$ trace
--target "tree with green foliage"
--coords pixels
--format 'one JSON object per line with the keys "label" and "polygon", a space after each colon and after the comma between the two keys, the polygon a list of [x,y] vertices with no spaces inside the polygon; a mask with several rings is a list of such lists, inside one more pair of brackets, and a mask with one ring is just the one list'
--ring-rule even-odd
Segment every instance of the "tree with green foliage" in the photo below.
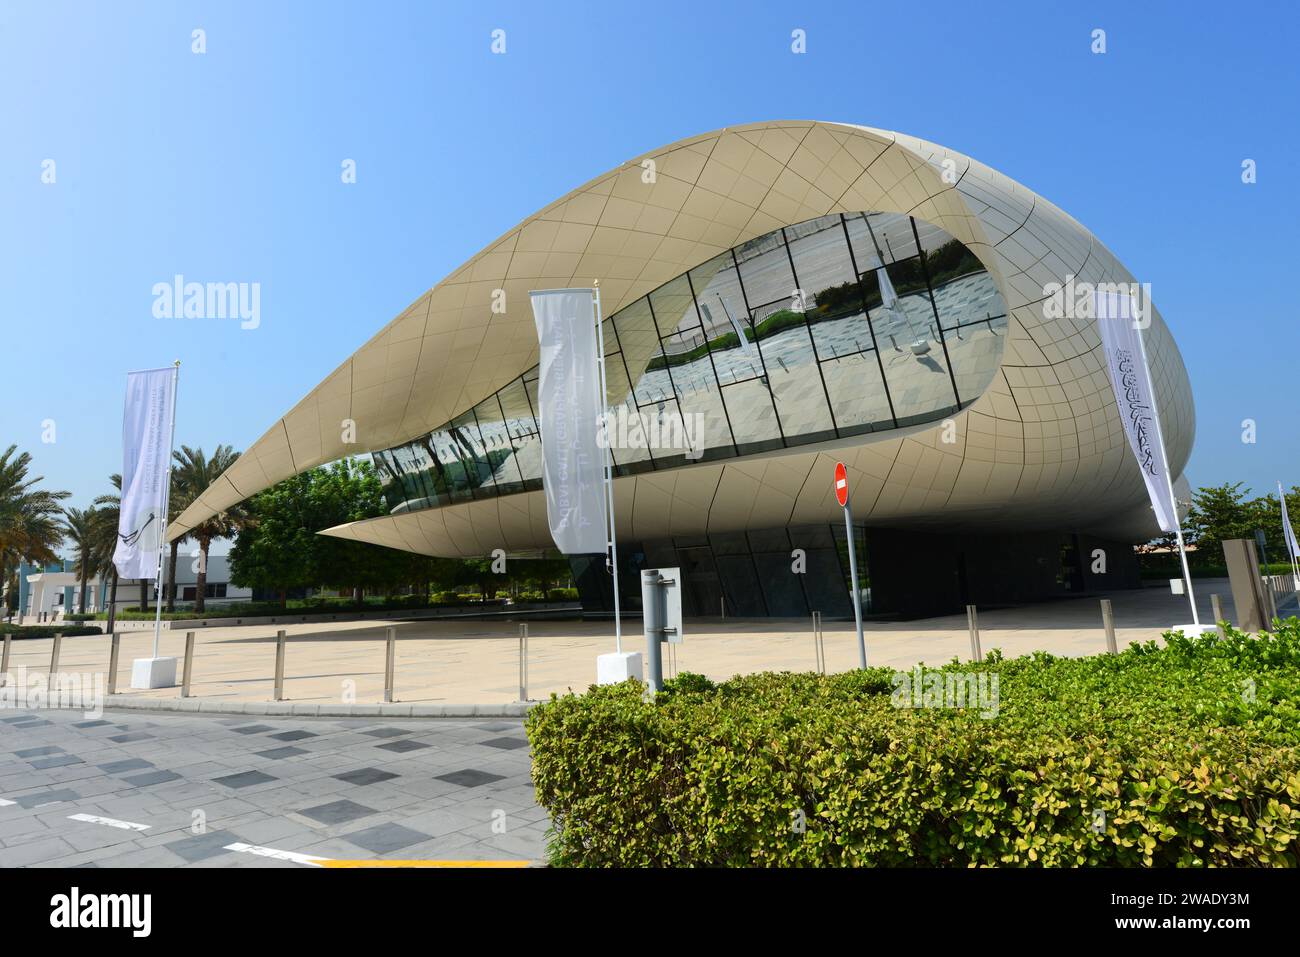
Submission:
{"label": "tree with green foliage", "polygon": [[70,492],[45,490],[39,487],[44,477],[28,477],[31,455],[25,452],[16,454],[16,445],[10,445],[0,456],[0,582],[6,581],[10,567],[16,567],[26,560],[41,563],[57,560],[56,550],[62,541],[63,531],[61,502],[69,497]]}
{"label": "tree with green foliage", "polygon": [[119,538],[122,475],[115,473],[109,477],[115,492],[97,496],[92,503],[96,507],[97,521],[95,532],[100,560],[98,574],[102,577],[108,576],[111,583],[107,598],[108,618],[107,632],[112,633],[115,626],[118,574],[113,558]]}
{"label": "tree with green foliage", "polygon": [[[1202,488],[1193,493],[1192,504],[1185,522],[1188,542],[1197,546],[1189,555],[1189,563],[1201,566],[1217,566],[1223,563],[1222,542],[1231,539],[1255,539],[1256,530],[1264,532],[1266,555],[1271,561],[1284,562],[1288,558],[1283,537],[1280,502],[1277,495],[1273,493],[1251,499],[1249,488],[1243,488],[1243,483],[1226,484]],[[1300,515],[1300,488],[1293,487],[1287,495],[1288,509],[1294,523]]]}
{"label": "tree with green foliage", "polygon": [[99,560],[98,549],[101,543],[98,532],[100,524],[96,509],[66,508],[63,526],[65,540],[71,544],[74,555],[74,571],[79,581],[79,597],[78,612],[86,614],[88,581],[97,571]]}
{"label": "tree with green foliage", "polygon": [[1189,562],[1216,565],[1222,562],[1222,542],[1229,539],[1254,538],[1254,510],[1242,490],[1243,483],[1239,483],[1201,488],[1192,493],[1192,503],[1185,521],[1189,541],[1196,545],[1196,551],[1189,555]]}
{"label": "tree with green foliage", "polygon": [[317,534],[326,528],[387,514],[379,480],[369,462],[348,459],[293,476],[252,497],[247,506],[248,518],[230,553],[231,580],[235,585],[275,592],[285,604],[289,590],[310,587],[348,588],[360,597],[366,587],[388,586],[424,572],[411,562],[415,556],[362,542]]}
{"label": "tree with green foliage", "polygon": [[[171,495],[179,502],[194,502],[237,461],[240,454],[228,445],[219,445],[210,458],[201,450],[182,445],[173,455],[177,464],[173,471]],[[200,558],[196,580],[195,611],[201,611],[205,608],[207,558],[212,541],[230,536],[236,532],[244,519],[244,509],[238,504],[213,515],[189,530],[188,535],[199,544]]]}

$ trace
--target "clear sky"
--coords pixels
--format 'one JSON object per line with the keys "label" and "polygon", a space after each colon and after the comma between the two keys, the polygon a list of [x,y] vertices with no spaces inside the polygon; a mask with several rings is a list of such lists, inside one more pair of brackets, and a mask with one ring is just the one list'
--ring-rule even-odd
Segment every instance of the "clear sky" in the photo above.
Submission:
{"label": "clear sky", "polygon": [[[1300,218],[1300,78],[1296,3],[1063,3],[569,3],[12,3],[0,4],[0,440],[32,452],[37,472],[85,506],[121,467],[120,431],[125,372],[183,360],[176,441],[209,450],[221,442],[243,449],[380,327],[483,246],[558,196],[628,159],[691,134],[766,119],[831,119],[905,131],[969,154],[1041,193],[1089,227],[1146,283],[1181,347],[1196,397],[1198,437],[1187,475],[1194,486],[1241,480],[1262,493],[1277,480],[1300,485],[1296,261],[1290,252]],[[192,280],[260,283],[261,325],[154,318],[152,287],[180,273]],[[806,30],[807,53],[791,53],[792,30]],[[343,160],[356,160],[357,184],[341,183]],[[1106,30],[1106,53],[1091,53],[1093,29]],[[1244,159],[1256,161],[1258,183],[1242,184]],[[492,54],[492,30],[505,30],[506,54]],[[1242,442],[1242,420],[1257,422],[1257,442]],[[206,31],[206,53],[191,52],[194,29]],[[52,159],[54,183],[41,181]]]}

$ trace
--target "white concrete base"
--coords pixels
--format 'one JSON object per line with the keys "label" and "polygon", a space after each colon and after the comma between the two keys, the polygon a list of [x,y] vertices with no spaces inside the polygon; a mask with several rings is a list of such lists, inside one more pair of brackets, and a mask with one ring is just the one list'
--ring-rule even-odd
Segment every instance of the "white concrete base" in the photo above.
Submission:
{"label": "white concrete base", "polygon": [[1168,628],[1172,631],[1181,631],[1185,637],[1195,637],[1205,633],[1212,633],[1217,635],[1218,632],[1217,623],[1203,623],[1198,626],[1190,623],[1173,625]]}
{"label": "white concrete base", "polygon": [[643,681],[643,657],[641,652],[621,652],[599,655],[597,659],[597,684],[603,685],[620,683],[632,677]]}
{"label": "white concrete base", "polygon": [[150,689],[176,686],[176,669],[177,659],[173,657],[161,657],[133,659],[131,685],[132,689]]}

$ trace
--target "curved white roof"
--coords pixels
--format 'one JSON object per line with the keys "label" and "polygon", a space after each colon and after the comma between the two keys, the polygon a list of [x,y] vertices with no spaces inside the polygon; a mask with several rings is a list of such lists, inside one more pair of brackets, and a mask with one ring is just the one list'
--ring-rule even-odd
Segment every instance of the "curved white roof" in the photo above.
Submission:
{"label": "curved white roof", "polygon": [[[829,521],[837,517],[829,476],[835,459],[844,459],[854,477],[855,514],[870,523],[955,528],[1077,528],[1137,541],[1157,533],[1137,466],[1131,459],[1100,356],[1100,341],[1092,320],[1044,316],[1045,287],[1052,282],[1133,282],[1133,277],[1094,235],[1050,202],[970,157],[907,135],[838,123],[791,121],[733,127],[690,138],[634,158],[529,217],[416,300],[281,418],[168,530],[171,537],[281,479],[353,453],[386,449],[436,428],[537,363],[538,349],[528,290],[600,283],[606,316],[725,250],[779,228],[835,212],[902,212],[939,226],[968,246],[989,269],[1010,312],[1001,366],[985,394],[954,417],[956,442],[944,442],[940,423],[620,478],[615,483],[620,536],[648,537]],[[549,545],[542,494],[526,492],[352,523],[329,532],[433,555],[471,555]],[[1157,312],[1145,335],[1172,471],[1179,476],[1190,454],[1195,425],[1190,386],[1177,346]],[[495,290],[506,293],[506,313],[491,311]],[[347,419],[356,423],[356,443],[342,442]],[[643,160],[655,161],[654,183],[643,178]]]}

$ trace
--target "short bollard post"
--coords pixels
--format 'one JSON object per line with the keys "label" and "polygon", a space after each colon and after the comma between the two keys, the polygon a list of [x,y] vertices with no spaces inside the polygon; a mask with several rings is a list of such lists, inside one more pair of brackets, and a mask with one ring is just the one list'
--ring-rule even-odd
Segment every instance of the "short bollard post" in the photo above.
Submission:
{"label": "short bollard post", "polygon": [[58,667],[61,650],[61,646],[63,637],[62,633],[55,633],[53,640],[52,651],[49,672],[50,676],[55,675],[58,671]]}
{"label": "short bollard post", "polygon": [[1112,603],[1110,599],[1101,599],[1101,608],[1107,652],[1111,654],[1117,654],[1118,650],[1114,623]]}
{"label": "short bollard post", "polygon": [[384,703],[391,703],[394,699],[395,659],[396,627],[390,625],[386,630],[386,651],[385,670]]}
{"label": "short bollard post", "polygon": [[1225,619],[1222,608],[1221,599],[1217,593],[1210,596],[1213,618],[1220,638],[1226,637],[1225,630],[1223,626]]}
{"label": "short bollard post", "polygon": [[820,611],[813,611],[813,627],[814,647],[816,662],[816,666],[819,673],[824,675],[826,672],[825,666],[824,649],[822,634],[822,615]]}
{"label": "short bollard post", "polygon": [[110,659],[107,680],[107,695],[112,697],[116,692],[116,683],[119,664],[120,644],[120,634],[114,630],[111,634],[110,647]]}
{"label": "short bollard post", "polygon": [[528,650],[528,627],[527,623],[521,623],[519,633],[519,702],[528,702],[528,696],[527,685],[528,681],[527,672]]}
{"label": "short bollard post", "polygon": [[7,633],[3,637],[3,645],[0,651],[0,686],[2,686],[7,682],[8,676],[11,648],[12,635]]}
{"label": "short bollard post", "polygon": [[977,662],[982,660],[980,644],[976,606],[970,603],[967,607],[968,623],[972,661]]}
{"label": "short bollard post", "polygon": [[192,674],[193,655],[195,638],[195,632],[189,630],[186,634],[181,693],[182,698],[190,698],[190,689]]}
{"label": "short bollard post", "polygon": [[285,630],[278,630],[276,640],[276,650],[273,701],[283,701],[283,690],[286,634]]}

